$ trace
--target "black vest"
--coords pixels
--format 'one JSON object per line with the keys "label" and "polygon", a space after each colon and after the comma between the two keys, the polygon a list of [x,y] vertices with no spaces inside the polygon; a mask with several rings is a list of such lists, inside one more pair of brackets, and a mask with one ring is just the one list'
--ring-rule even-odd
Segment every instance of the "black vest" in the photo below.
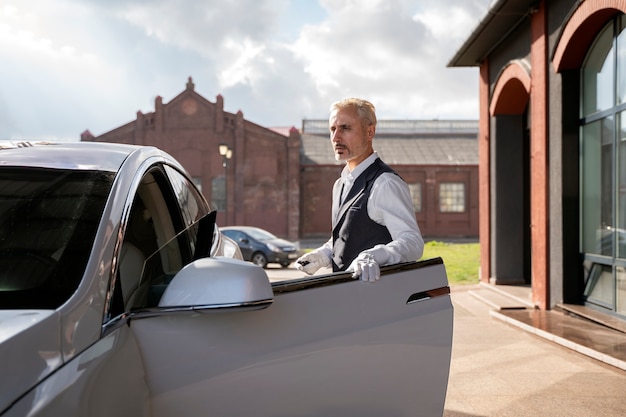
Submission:
{"label": "black vest", "polygon": [[395,173],[392,169],[378,158],[363,172],[358,176],[339,209],[337,222],[333,232],[333,252],[332,263],[334,272],[346,270],[354,259],[365,249],[369,249],[378,244],[388,244],[392,239],[387,227],[377,223],[370,218],[367,211],[367,206],[372,187],[377,177],[386,172]]}

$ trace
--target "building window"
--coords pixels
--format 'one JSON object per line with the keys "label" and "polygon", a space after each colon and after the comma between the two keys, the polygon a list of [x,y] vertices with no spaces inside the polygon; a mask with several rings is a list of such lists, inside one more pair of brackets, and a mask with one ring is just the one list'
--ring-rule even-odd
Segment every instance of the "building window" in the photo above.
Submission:
{"label": "building window", "polygon": [[408,184],[410,193],[412,200],[415,213],[416,212],[422,212],[422,183],[412,183]]}
{"label": "building window", "polygon": [[211,192],[212,200],[212,204],[215,209],[219,211],[225,211],[226,205],[226,197],[225,176],[220,176],[212,178],[212,188]]}
{"label": "building window", "polygon": [[465,183],[440,183],[439,188],[439,211],[443,213],[460,213],[465,212]]}
{"label": "building window", "polygon": [[626,17],[622,16],[613,19],[599,33],[587,54],[581,70],[580,141],[580,224],[581,235],[580,249],[584,256],[584,266],[586,286],[584,294],[586,302],[626,315],[626,287],[622,286],[625,281],[626,249],[626,33]]}

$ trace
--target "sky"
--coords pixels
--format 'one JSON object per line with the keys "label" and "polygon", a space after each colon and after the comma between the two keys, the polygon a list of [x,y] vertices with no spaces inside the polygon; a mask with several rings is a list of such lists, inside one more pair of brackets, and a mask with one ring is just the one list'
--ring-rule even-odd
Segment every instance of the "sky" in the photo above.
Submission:
{"label": "sky", "polygon": [[378,119],[478,119],[478,68],[447,68],[447,64],[488,11],[489,0],[83,0],[0,0],[0,140],[42,140],[77,141],[86,129],[96,136],[135,120],[137,111],[154,112],[155,97],[161,96],[166,104],[183,91],[190,76],[197,92],[211,102],[222,95],[226,112],[242,111],[245,119],[266,127],[300,127],[303,119],[327,119],[330,103],[345,97],[362,97],[376,105]]}

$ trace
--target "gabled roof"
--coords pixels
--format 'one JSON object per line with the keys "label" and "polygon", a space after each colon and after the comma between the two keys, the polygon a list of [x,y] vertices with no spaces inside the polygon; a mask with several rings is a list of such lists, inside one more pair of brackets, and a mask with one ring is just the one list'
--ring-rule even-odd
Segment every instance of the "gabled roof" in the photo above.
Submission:
{"label": "gabled roof", "polygon": [[500,42],[506,38],[508,33],[515,29],[526,17],[530,15],[535,8],[536,0],[493,0],[490,5],[487,13],[449,62],[447,67],[465,67],[478,66]]}

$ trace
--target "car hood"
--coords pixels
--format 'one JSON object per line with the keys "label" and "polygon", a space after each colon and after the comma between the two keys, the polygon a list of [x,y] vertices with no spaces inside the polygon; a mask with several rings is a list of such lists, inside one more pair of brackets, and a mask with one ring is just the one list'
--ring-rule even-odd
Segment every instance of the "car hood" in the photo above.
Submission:
{"label": "car hood", "polygon": [[62,361],[60,350],[60,318],[59,313],[53,310],[0,310],[0,371],[0,375],[11,375],[11,378],[0,378],[0,414],[10,406],[13,402],[61,365]]}

